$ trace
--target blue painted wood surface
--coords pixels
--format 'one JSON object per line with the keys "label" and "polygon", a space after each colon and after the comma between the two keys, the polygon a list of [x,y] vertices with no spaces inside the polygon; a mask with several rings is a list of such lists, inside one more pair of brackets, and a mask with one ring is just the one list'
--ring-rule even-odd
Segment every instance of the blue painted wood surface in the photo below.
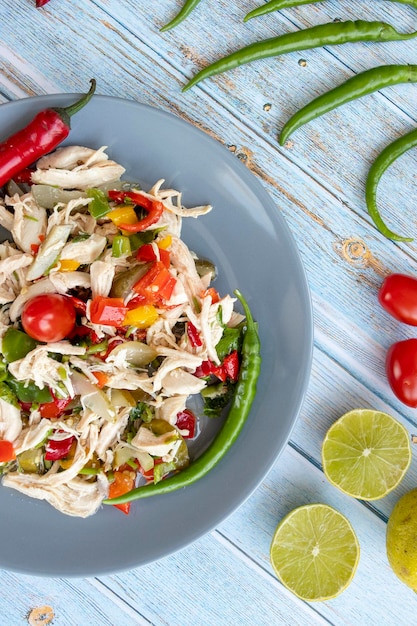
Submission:
{"label": "blue painted wood surface", "polygon": [[[300,28],[337,19],[383,19],[405,33],[417,28],[417,9],[384,0],[334,0],[270,14],[244,24],[242,17],[262,0],[203,0],[187,20],[172,32],[160,33],[159,28],[176,14],[182,1],[139,2],[132,0],[53,0],[37,11],[34,0],[2,0],[0,7],[0,103],[46,93],[83,92],[91,76],[96,76],[100,93],[136,100],[174,113],[206,131],[236,154],[263,184],[286,219],[293,234],[307,272],[314,307],[315,343],[311,378],[305,402],[286,449],[257,491],[213,532],[172,556],[133,571],[85,580],[44,579],[0,571],[0,625],[18,626],[27,624],[32,608],[51,606],[56,626],[151,624],[157,626],[269,626],[277,624],[410,625],[416,622],[417,596],[395,578],[385,555],[385,525],[396,499],[417,484],[417,465],[415,457],[403,483],[385,499],[365,504],[345,496],[328,484],[321,470],[320,445],[328,426],[345,411],[357,407],[373,407],[396,415],[412,434],[417,431],[415,411],[402,406],[393,396],[384,377],[384,357],[387,347],[398,339],[414,336],[414,331],[390,319],[377,305],[376,294],[383,277],[391,271],[417,272],[417,245],[389,242],[373,228],[364,203],[364,183],[371,162],[386,144],[416,126],[417,84],[398,85],[336,110],[296,132],[284,148],[277,144],[277,133],[291,114],[310,99],[360,71],[384,63],[417,63],[417,42],[368,43],[317,49],[254,63],[206,81],[184,95],[180,89],[199,68],[244,44]],[[310,604],[299,601],[279,584],[269,564],[269,544],[277,523],[292,507],[317,500],[332,504],[349,517],[361,543],[361,561],[353,583],[340,597],[326,603]],[[378,195],[386,221],[398,232],[417,236],[416,188],[416,150],[402,157],[383,177]]]}

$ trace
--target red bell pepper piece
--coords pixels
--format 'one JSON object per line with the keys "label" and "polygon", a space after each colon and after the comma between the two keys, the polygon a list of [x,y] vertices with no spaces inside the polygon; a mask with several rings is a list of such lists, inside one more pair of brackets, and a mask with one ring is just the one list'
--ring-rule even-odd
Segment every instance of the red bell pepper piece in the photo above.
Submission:
{"label": "red bell pepper piece", "polygon": [[[127,470],[123,471],[114,471],[114,480],[110,483],[109,488],[109,498],[114,498],[123,495],[127,493],[133,489],[135,485],[135,472]],[[130,510],[131,503],[123,503],[125,504],[113,505],[117,508],[126,514],[128,514]]]}
{"label": "red bell pepper piece", "polygon": [[225,357],[222,364],[222,368],[226,375],[232,382],[236,382],[238,380],[240,365],[238,352],[235,350]]}
{"label": "red bell pepper piece", "polygon": [[220,301],[220,296],[216,289],[212,287],[209,287],[209,288],[205,290],[201,293],[201,297],[203,298],[207,296],[210,296],[212,300],[212,304],[214,304]]}
{"label": "red bell pepper piece", "polygon": [[143,477],[148,481],[153,481],[154,479],[154,466],[159,464],[164,463],[163,462],[162,458],[154,458],[154,465],[150,470],[145,471],[139,463],[139,470]]}
{"label": "red bell pepper piece", "polygon": [[197,377],[202,378],[213,375],[220,379],[224,383],[228,377],[232,382],[236,382],[238,380],[240,365],[238,351],[234,351],[225,357],[222,363],[218,366],[210,360],[205,361],[195,370],[194,375]]}
{"label": "red bell pepper piece", "polygon": [[72,444],[75,438],[72,434],[68,437],[60,440],[56,440],[50,439],[47,443],[45,456],[45,460],[52,461],[59,460],[65,458],[68,454],[71,448]]}
{"label": "red bell pepper piece", "polygon": [[109,190],[108,195],[109,199],[123,205],[126,199],[131,200],[136,205],[141,207],[147,211],[147,216],[134,224],[120,224],[119,228],[125,231],[134,233],[144,231],[159,220],[162,215],[164,208],[162,202],[155,200],[137,192],[113,190]]}
{"label": "red bell pepper piece", "polygon": [[68,406],[71,402],[72,398],[57,399],[54,395],[54,399],[52,402],[40,404],[39,409],[41,416],[45,418],[51,419],[55,419],[61,416],[65,411]]}
{"label": "red bell pepper piece", "polygon": [[168,270],[160,260],[153,263],[153,264],[143,277],[133,286],[133,290],[140,296],[144,297],[148,304],[162,303],[164,301],[169,300],[176,285],[176,278],[170,274]]}
{"label": "red bell pepper piece", "polygon": [[123,325],[123,321],[126,315],[128,309],[124,305],[123,298],[109,298],[101,296],[97,296],[91,301],[90,310],[90,319],[93,324],[101,324],[109,326],[119,327]]}
{"label": "red bell pepper piece", "polygon": [[85,302],[79,298],[75,297],[76,296],[67,295],[66,297],[70,299],[75,309],[77,314],[84,316],[86,315],[86,302]]}
{"label": "red bell pepper piece", "polygon": [[188,435],[183,435],[183,439],[194,439],[196,432],[196,416],[188,409],[183,410],[185,411],[180,411],[177,415],[177,419],[176,424],[177,428],[181,430],[188,430]]}
{"label": "red bell pepper piece", "polygon": [[170,266],[170,254],[169,250],[158,248],[159,259],[155,251],[154,246],[150,244],[145,244],[138,249],[136,254],[136,258],[140,261],[144,262],[161,261],[168,270]]}
{"label": "red bell pepper piece", "polygon": [[188,321],[187,326],[187,335],[190,342],[191,347],[195,348],[196,347],[201,347],[203,344],[199,332],[192,322]]}
{"label": "red bell pepper piece", "polygon": [[8,462],[13,460],[17,457],[16,456],[13,444],[12,442],[5,440],[0,440],[0,461],[1,463]]}

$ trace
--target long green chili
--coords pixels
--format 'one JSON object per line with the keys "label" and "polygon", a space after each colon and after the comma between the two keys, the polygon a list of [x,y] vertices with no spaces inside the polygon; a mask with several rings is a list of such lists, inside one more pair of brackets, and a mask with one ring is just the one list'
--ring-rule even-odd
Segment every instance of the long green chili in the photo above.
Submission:
{"label": "long green chili", "polygon": [[174,28],[187,18],[188,16],[199,3],[202,0],[186,0],[182,8],[176,16],[168,23],[159,30],[162,32],[164,32]]}
{"label": "long green chili", "polygon": [[366,202],[369,214],[380,232],[385,236],[390,239],[398,241],[413,241],[413,239],[396,234],[387,227],[381,217],[377,207],[376,197],[378,184],[382,176],[389,166],[398,158],[410,149],[417,145],[417,128],[409,133],[400,137],[385,148],[378,156],[372,165],[369,171],[366,182]]}
{"label": "long green chili", "polygon": [[337,45],[347,43],[363,41],[370,41],[379,42],[411,39],[417,37],[417,31],[407,34],[400,33],[390,24],[378,21],[350,21],[326,23],[251,44],[213,63],[196,74],[182,90],[185,91],[204,79],[250,62],[292,52],[330,45]]}
{"label": "long green chili", "polygon": [[294,114],[283,127],[279,139],[280,145],[284,145],[289,136],[298,128],[312,120],[342,105],[386,87],[405,82],[417,82],[417,65],[386,65],[373,68],[360,73],[331,90],[314,99]]}
{"label": "long green chili", "polygon": [[[244,22],[256,17],[272,12],[303,5],[323,2],[323,0],[270,0],[269,2],[256,8],[248,13],[244,18]],[[417,0],[387,0],[412,6],[417,8]]]}
{"label": "long green chili", "polygon": [[204,476],[224,457],[238,437],[248,417],[252,403],[254,399],[261,365],[260,344],[256,323],[254,321],[248,305],[240,292],[236,289],[235,294],[242,304],[246,317],[246,329],[242,343],[240,372],[231,408],[221,429],[212,443],[206,451],[186,468],[179,473],[157,483],[151,483],[137,488],[121,496],[103,501],[104,504],[121,504],[138,499],[169,492],[185,487],[194,483]]}

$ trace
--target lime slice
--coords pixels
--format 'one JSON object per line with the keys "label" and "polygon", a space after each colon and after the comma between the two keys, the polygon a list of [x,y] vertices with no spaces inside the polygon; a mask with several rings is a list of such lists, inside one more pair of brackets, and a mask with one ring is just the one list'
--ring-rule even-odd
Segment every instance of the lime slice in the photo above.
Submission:
{"label": "lime slice", "polygon": [[360,552],[358,540],[348,520],[339,512],[326,504],[310,504],[294,509],[281,521],[276,530],[271,544],[270,555],[272,565],[280,581],[299,598],[308,601],[323,601],[336,597],[350,584],[357,567]]}
{"label": "lime slice", "polygon": [[332,425],[325,436],[322,447],[322,456],[323,470],[329,481],[345,493],[358,499],[371,500],[382,498],[396,487],[404,476],[411,462],[411,452],[410,437],[403,425],[390,415],[375,410],[357,409],[345,414]]}

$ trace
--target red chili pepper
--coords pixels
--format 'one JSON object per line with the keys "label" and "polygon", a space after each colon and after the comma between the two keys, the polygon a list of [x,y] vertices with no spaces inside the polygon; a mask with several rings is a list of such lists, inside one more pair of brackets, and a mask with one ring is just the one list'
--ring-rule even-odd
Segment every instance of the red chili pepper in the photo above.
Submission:
{"label": "red chili pepper", "polygon": [[75,439],[74,435],[70,435],[70,436],[64,439],[58,440],[48,440],[46,448],[45,459],[49,461],[54,461],[59,460],[65,458],[68,454],[71,448],[72,444]]}
{"label": "red chili pepper", "polygon": [[31,178],[34,171],[34,170],[29,168],[25,168],[13,176],[13,181],[18,184],[22,183],[30,185],[32,184],[32,180]]}
{"label": "red chili pepper", "polygon": [[90,91],[78,101],[68,107],[46,109],[38,113],[26,127],[7,138],[0,146],[0,188],[17,174],[32,164],[41,157],[56,148],[68,135],[70,131],[70,117],[87,104],[93,95],[96,87],[96,81],[92,78]]}
{"label": "red chili pepper", "polygon": [[139,248],[136,254],[136,258],[140,261],[144,262],[148,262],[160,260],[164,265],[168,270],[170,266],[170,252],[167,250],[158,247],[159,260],[152,244],[145,244]]}
{"label": "red chili pepper", "polygon": [[189,320],[187,323],[187,335],[190,342],[191,347],[195,348],[196,347],[201,347],[203,344],[199,332],[195,326]]}
{"label": "red chili pepper", "polygon": [[119,228],[125,231],[134,233],[143,231],[158,221],[162,215],[164,208],[162,202],[150,198],[137,192],[113,190],[109,190],[108,195],[109,199],[120,204],[124,203],[125,199],[129,199],[136,205],[141,207],[147,211],[148,215],[134,224],[120,224]]}
{"label": "red chili pepper", "polygon": [[123,298],[109,298],[101,296],[97,296],[91,301],[90,310],[90,318],[92,323],[97,324],[101,324],[109,326],[119,327],[123,325],[123,321],[126,315],[128,309],[124,305]]}
{"label": "red chili pepper", "polygon": [[181,430],[188,430],[188,435],[183,435],[183,439],[191,439],[195,437],[196,425],[196,417],[190,410],[186,409],[184,411],[180,411],[177,415],[177,419],[176,424],[177,428]]}
{"label": "red chili pepper", "polygon": [[36,0],[36,8],[40,8],[42,7],[50,1],[48,0]]}

